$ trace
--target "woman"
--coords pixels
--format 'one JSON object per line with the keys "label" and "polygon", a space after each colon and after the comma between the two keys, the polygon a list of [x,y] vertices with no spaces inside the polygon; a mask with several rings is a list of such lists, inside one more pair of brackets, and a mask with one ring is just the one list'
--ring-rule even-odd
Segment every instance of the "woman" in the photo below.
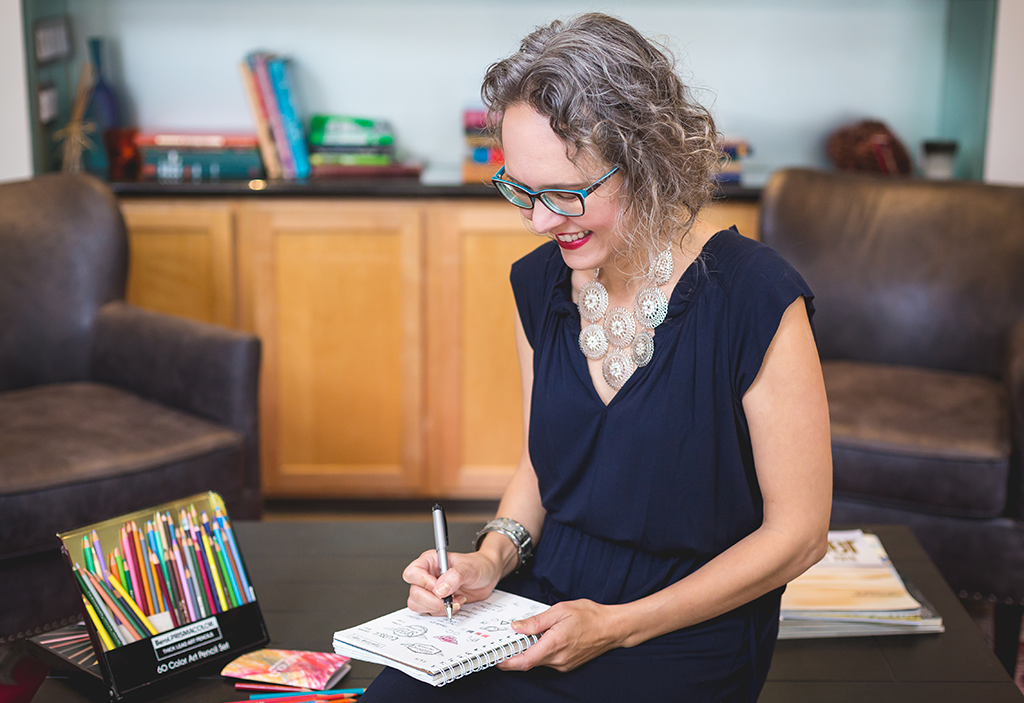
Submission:
{"label": "woman", "polygon": [[554,605],[548,611],[512,625],[518,632],[544,634],[527,652],[437,690],[386,669],[363,700],[619,700],[755,700],[765,679],[777,634],[781,588],[824,555],[831,498],[831,466],[827,404],[810,323],[812,295],[800,277],[773,251],[730,230],[713,234],[692,226],[713,189],[717,135],[710,115],[690,99],[666,55],[627,24],[605,15],[590,14],[537,29],[515,55],[489,68],[482,90],[507,159],[494,184],[521,212],[527,228],[551,240],[515,264],[512,273],[527,439],[520,464],[474,554],[450,554],[450,570],[442,576],[432,549],[410,564],[402,576],[410,584],[409,607],[418,612],[444,614],[443,597],[454,594],[456,606],[486,597],[496,586]]}

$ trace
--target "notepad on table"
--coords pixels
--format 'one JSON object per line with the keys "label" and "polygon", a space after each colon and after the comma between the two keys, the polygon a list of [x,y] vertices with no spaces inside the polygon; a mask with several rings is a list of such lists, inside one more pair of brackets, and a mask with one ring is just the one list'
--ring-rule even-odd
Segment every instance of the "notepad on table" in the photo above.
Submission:
{"label": "notepad on table", "polygon": [[516,633],[511,627],[511,622],[533,616],[547,609],[547,605],[496,589],[487,599],[466,605],[457,611],[451,624],[446,617],[419,614],[405,608],[352,628],[336,632],[334,636],[334,652],[359,660],[391,666],[421,681],[440,686],[473,672],[487,668],[524,651],[538,641],[539,636]]}

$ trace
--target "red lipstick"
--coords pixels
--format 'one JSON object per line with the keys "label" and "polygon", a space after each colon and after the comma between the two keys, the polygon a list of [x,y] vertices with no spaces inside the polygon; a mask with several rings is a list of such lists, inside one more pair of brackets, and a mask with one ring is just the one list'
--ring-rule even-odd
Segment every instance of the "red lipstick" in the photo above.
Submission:
{"label": "red lipstick", "polygon": [[569,250],[574,250],[584,245],[593,234],[589,233],[579,239],[569,242],[564,242],[555,237],[554,238],[559,247]]}

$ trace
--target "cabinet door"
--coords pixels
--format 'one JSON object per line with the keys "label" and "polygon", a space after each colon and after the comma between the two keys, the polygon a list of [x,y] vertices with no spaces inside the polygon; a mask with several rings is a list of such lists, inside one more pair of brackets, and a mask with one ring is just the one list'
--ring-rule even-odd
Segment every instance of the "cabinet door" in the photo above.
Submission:
{"label": "cabinet door", "polygon": [[331,497],[410,496],[420,492],[422,481],[422,217],[420,208],[405,202],[326,201],[264,201],[241,206],[239,213],[239,265],[241,322],[263,339],[261,410],[265,491],[270,496]]}
{"label": "cabinet door", "polygon": [[141,201],[125,200],[120,203],[129,233],[129,268],[126,297],[129,302],[147,309],[227,326],[236,326],[233,236],[233,209],[229,203],[198,203],[186,201]]}
{"label": "cabinet door", "polygon": [[510,264],[545,241],[525,231],[517,210],[506,203],[433,203],[428,211],[427,320],[427,386],[429,429],[427,447],[431,489],[436,494],[467,498],[499,498],[520,459],[523,443],[523,423],[520,376],[514,337],[515,304],[509,281]]}
{"label": "cabinet door", "polygon": [[706,227],[715,232],[735,225],[741,234],[752,239],[759,240],[759,230],[758,226],[759,214],[759,206],[757,202],[739,201],[717,201],[702,210],[698,226]]}

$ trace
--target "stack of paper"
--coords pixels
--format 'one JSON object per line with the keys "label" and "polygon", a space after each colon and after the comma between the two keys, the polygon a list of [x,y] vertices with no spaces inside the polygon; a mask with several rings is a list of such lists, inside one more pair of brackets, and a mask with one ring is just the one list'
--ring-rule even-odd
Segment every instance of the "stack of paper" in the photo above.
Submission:
{"label": "stack of paper", "polygon": [[779,639],[879,635],[936,632],[944,631],[941,617],[916,589],[905,584],[889,559],[877,536],[857,530],[829,532],[829,551],[821,561],[788,585],[782,599]]}

